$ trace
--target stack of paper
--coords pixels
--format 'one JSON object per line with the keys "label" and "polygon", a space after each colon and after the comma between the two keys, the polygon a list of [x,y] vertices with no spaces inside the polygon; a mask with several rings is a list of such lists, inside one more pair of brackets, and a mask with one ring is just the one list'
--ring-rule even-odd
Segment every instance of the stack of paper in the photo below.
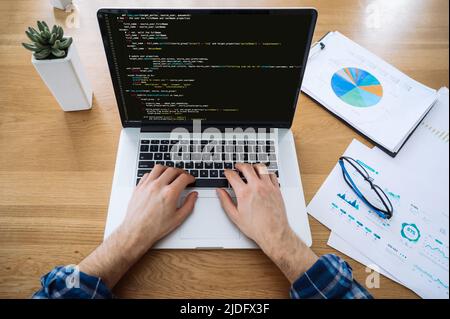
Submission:
{"label": "stack of paper", "polygon": [[[343,180],[341,168],[337,164],[308,207],[308,212],[332,231],[329,241],[330,245],[365,265],[377,267],[381,273],[411,289],[423,298],[449,298],[449,135],[449,94],[447,88],[439,90],[439,100],[418,128],[397,158],[391,158],[377,148],[371,149],[354,140],[344,154],[358,160],[368,171],[389,197],[394,207],[393,217],[388,220],[382,219],[361,202]],[[351,205],[355,199],[359,205]]]}
{"label": "stack of paper", "polygon": [[381,147],[392,156],[396,155],[410,135],[430,109],[437,98],[436,91],[412,79],[392,66],[338,32],[329,32],[311,51],[302,86],[302,90],[330,111]]}

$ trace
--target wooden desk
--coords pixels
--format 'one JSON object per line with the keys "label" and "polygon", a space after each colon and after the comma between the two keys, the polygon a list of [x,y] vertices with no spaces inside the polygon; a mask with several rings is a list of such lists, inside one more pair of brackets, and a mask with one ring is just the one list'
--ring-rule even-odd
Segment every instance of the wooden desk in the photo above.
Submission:
{"label": "wooden desk", "polygon": [[[24,30],[36,20],[64,23],[67,13],[49,8],[48,1],[12,0],[0,3],[0,106],[0,297],[29,297],[39,286],[39,277],[56,265],[77,263],[101,242],[111,186],[117,146],[121,126],[95,14],[98,7],[107,5],[108,1],[76,1],[80,11],[80,29],[65,29],[73,36],[95,91],[93,110],[74,113],[63,113],[31,65],[30,54],[19,45],[26,40]],[[387,60],[417,80],[435,88],[448,85],[449,71],[449,4],[447,0],[380,1],[323,0],[319,1],[258,1],[258,6],[313,6],[319,9],[319,19],[315,34],[315,40],[330,30],[338,30]],[[167,251],[150,251],[116,287],[115,292],[120,297],[261,297],[288,298],[289,284],[276,267],[258,250]],[[303,95],[301,96],[293,127],[306,197],[309,202],[351,140],[359,136]],[[381,298],[412,298],[416,296],[405,288],[383,277],[380,289],[372,289],[373,296]],[[330,232],[310,217],[315,253],[337,253],[326,244]],[[153,6],[208,6],[208,1],[152,1]],[[355,271],[355,277],[363,284],[366,278],[365,267],[347,258]],[[256,1],[223,1],[226,6],[254,6]],[[114,5],[127,5],[145,6],[149,1],[114,1]]]}

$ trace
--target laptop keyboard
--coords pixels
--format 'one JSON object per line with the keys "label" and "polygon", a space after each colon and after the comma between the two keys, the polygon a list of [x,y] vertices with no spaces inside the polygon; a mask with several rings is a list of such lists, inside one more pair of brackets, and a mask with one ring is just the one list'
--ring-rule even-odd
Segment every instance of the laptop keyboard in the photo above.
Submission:
{"label": "laptop keyboard", "polygon": [[[209,187],[213,188],[229,186],[224,174],[225,169],[235,170],[235,163],[248,163],[253,164],[262,163],[266,165],[269,172],[276,174],[278,177],[278,164],[274,140],[249,140],[245,139],[239,140],[208,141],[206,140],[179,140],[157,139],[141,139],[136,184],[138,184],[143,175],[150,172],[157,164],[183,169],[196,178],[196,182],[189,187]],[[245,180],[240,172],[241,177]]]}

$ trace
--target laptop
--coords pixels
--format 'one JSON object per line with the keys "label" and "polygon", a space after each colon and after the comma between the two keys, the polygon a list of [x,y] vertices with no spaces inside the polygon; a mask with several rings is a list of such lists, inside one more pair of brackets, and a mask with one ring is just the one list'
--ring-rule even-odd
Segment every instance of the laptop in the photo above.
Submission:
{"label": "laptop", "polygon": [[255,243],[240,232],[228,218],[220,205],[215,188],[224,186],[235,200],[235,195],[224,175],[224,169],[235,169],[236,163],[264,163],[269,171],[277,175],[285,203],[290,226],[309,247],[312,243],[294,139],[291,129],[317,17],[315,9],[292,8],[218,9],[107,8],[98,10],[97,15],[122,125],[104,237],[108,237],[123,221],[132,192],[142,176],[158,164],[184,169],[195,177],[196,181],[181,196],[180,203],[190,191],[196,190],[199,195],[194,211],[181,226],[157,244],[155,248],[256,248]]}

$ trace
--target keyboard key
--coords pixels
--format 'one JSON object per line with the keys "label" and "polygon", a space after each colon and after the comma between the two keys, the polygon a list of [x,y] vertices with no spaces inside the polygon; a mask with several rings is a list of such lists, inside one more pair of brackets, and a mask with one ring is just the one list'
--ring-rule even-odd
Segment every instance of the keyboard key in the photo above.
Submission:
{"label": "keyboard key", "polygon": [[269,166],[268,167],[269,169],[273,169],[274,170],[278,169],[277,163],[275,162],[270,162]]}
{"label": "keyboard key", "polygon": [[163,161],[156,161],[155,164],[160,165],[165,165],[165,162]]}
{"label": "keyboard key", "polygon": [[151,145],[150,147],[150,151],[153,152],[158,152],[158,145]]}
{"label": "keyboard key", "polygon": [[267,162],[268,160],[268,155],[266,154],[258,154],[258,160],[261,162]]}
{"label": "keyboard key", "polygon": [[228,181],[225,179],[196,179],[195,183],[188,186],[193,187],[199,187],[218,188],[224,188],[228,187]]}
{"label": "keyboard key", "polygon": [[233,153],[234,151],[234,146],[230,145],[226,145],[228,146],[225,146],[225,152],[228,153]]}
{"label": "keyboard key", "polygon": [[274,154],[269,154],[269,161],[274,162],[278,161],[277,160],[276,155]]}
{"label": "keyboard key", "polygon": [[186,153],[182,155],[184,156],[181,158],[185,161],[190,161],[191,159],[191,155],[190,153]]}
{"label": "keyboard key", "polygon": [[224,170],[220,170],[219,173],[219,177],[222,178],[226,178],[225,173],[225,171]]}
{"label": "keyboard key", "polygon": [[171,157],[171,153],[164,153],[163,156],[164,160],[168,161],[172,159]]}
{"label": "keyboard key", "polygon": [[217,170],[211,170],[209,173],[211,178],[217,178],[219,175]]}
{"label": "keyboard key", "polygon": [[178,144],[179,141],[177,140],[171,140],[170,143],[171,145]]}
{"label": "keyboard key", "polygon": [[139,159],[142,160],[153,160],[153,153],[142,153],[139,155]]}
{"label": "keyboard key", "polygon": [[193,169],[194,167],[194,163],[192,162],[186,162],[185,165],[185,169]]}
{"label": "keyboard key", "polygon": [[161,140],[161,144],[165,145],[169,145],[170,141],[169,143],[169,140]]}
{"label": "keyboard key", "polygon": [[199,175],[199,171],[197,170],[191,170],[190,169],[189,174],[197,178]]}
{"label": "keyboard key", "polygon": [[181,145],[179,148],[179,152],[181,152],[185,153],[189,151],[189,149],[188,145]]}
{"label": "keyboard key", "polygon": [[140,147],[140,151],[143,152],[148,152],[149,148],[148,145],[141,145]]}
{"label": "keyboard key", "polygon": [[158,143],[159,145],[159,141],[157,140],[151,140],[151,144],[157,145]]}
{"label": "keyboard key", "polygon": [[194,161],[201,161],[202,157],[202,154],[200,153],[195,153],[191,154],[191,159]]}
{"label": "keyboard key", "polygon": [[206,162],[204,163],[205,169],[212,169],[213,167],[213,163],[211,162]]}
{"label": "keyboard key", "polygon": [[196,169],[203,169],[204,167],[203,162],[196,162],[194,165]]}
{"label": "keyboard key", "polygon": [[150,173],[152,171],[150,170],[138,170],[137,176],[139,177],[143,177],[146,173]]}
{"label": "keyboard key", "polygon": [[160,145],[159,150],[161,152],[168,152],[168,145]]}
{"label": "keyboard key", "polygon": [[207,179],[208,175],[208,171],[206,170],[200,170],[200,177],[204,177],[205,178],[206,177]]}
{"label": "keyboard key", "polygon": [[176,162],[175,167],[177,168],[184,169],[184,162]]}
{"label": "keyboard key", "polygon": [[233,169],[233,164],[229,162],[225,162],[224,164],[224,168],[227,169]]}
{"label": "keyboard key", "polygon": [[141,140],[141,144],[149,144],[150,142],[150,140]]}
{"label": "keyboard key", "polygon": [[181,161],[182,159],[182,155],[177,153],[171,153],[171,160],[176,161]]}
{"label": "keyboard key", "polygon": [[141,168],[153,168],[155,164],[155,162],[153,161],[139,161],[138,167]]}
{"label": "keyboard key", "polygon": [[165,164],[165,166],[170,167],[174,167],[175,165],[173,161],[166,161]]}
{"label": "keyboard key", "polygon": [[217,169],[223,169],[223,163],[219,162],[215,162],[217,163],[214,163],[214,168]]}
{"label": "keyboard key", "polygon": [[157,160],[162,160],[163,158],[163,154],[161,153],[155,153],[154,155],[154,159]]}

